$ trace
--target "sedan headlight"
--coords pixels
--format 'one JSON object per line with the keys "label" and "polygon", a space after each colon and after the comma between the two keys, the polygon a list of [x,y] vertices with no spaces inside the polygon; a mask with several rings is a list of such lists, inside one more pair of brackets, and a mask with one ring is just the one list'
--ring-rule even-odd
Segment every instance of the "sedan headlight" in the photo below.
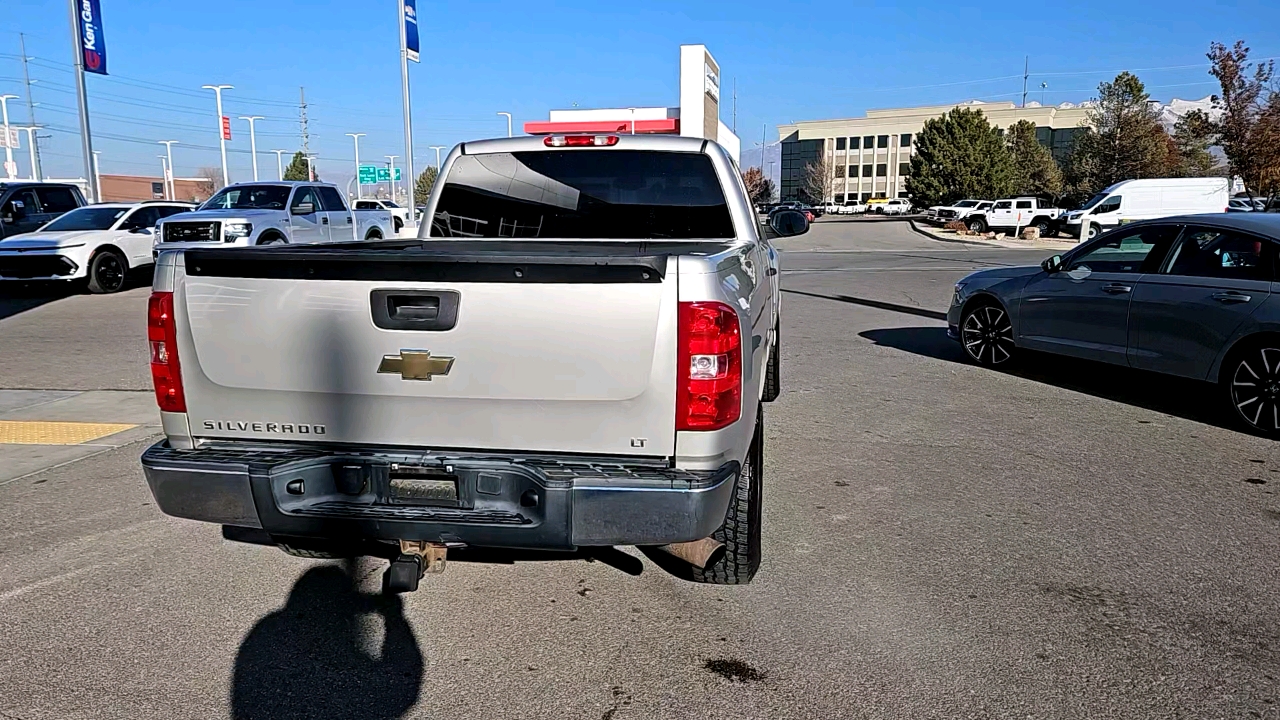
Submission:
{"label": "sedan headlight", "polygon": [[223,238],[224,242],[233,242],[241,238],[245,238],[250,236],[252,231],[252,227],[251,223],[228,223],[223,225]]}
{"label": "sedan headlight", "polygon": [[959,304],[962,296],[962,293],[966,285],[963,281],[954,284],[954,292],[952,304],[954,305]]}

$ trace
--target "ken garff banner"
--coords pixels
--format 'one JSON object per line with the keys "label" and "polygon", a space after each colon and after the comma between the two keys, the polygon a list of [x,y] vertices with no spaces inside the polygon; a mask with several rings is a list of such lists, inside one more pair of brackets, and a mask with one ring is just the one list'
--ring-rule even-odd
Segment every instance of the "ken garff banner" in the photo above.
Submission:
{"label": "ken garff banner", "polygon": [[83,65],[86,72],[107,75],[105,41],[99,0],[79,0],[79,10],[78,23],[80,47],[83,55]]}
{"label": "ken garff banner", "polygon": [[403,10],[405,30],[406,59],[416,62],[420,62],[419,49],[419,35],[416,11],[416,0],[403,0]]}

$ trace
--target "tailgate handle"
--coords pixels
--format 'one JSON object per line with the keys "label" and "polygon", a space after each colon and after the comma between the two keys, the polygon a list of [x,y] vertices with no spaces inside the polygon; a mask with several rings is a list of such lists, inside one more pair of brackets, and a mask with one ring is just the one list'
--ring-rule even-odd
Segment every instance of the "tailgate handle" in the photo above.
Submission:
{"label": "tailgate handle", "polygon": [[456,324],[460,296],[456,290],[410,290],[380,289],[371,291],[371,309],[374,323],[378,328],[396,330],[437,331],[451,330]]}

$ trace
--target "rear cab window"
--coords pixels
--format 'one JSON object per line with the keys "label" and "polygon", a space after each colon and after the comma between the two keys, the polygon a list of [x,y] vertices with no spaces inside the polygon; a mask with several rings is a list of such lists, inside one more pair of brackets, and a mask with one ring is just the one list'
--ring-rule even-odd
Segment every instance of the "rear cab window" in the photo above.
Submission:
{"label": "rear cab window", "polygon": [[704,154],[645,150],[557,150],[463,155],[455,159],[442,188],[431,229],[431,237],[598,239],[714,239],[735,237],[731,215],[711,158]]}

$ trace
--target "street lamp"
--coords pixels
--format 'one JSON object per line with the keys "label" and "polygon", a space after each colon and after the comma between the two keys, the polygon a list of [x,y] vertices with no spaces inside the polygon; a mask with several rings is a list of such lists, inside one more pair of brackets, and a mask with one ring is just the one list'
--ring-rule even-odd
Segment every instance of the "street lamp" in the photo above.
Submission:
{"label": "street lamp", "polygon": [[172,145],[179,142],[175,140],[165,140],[157,142],[166,146],[167,162],[168,172],[165,178],[166,195],[166,199],[171,200],[176,199],[176,191],[173,180]]}
{"label": "street lamp", "polygon": [[251,153],[253,174],[253,178],[256,183],[259,179],[256,152],[256,143],[255,128],[254,124],[256,120],[265,119],[261,116],[240,116],[239,119],[248,121],[250,130],[251,149]]}
{"label": "street lamp", "polygon": [[167,196],[169,195],[168,178],[172,176],[171,163],[168,162],[169,158],[165,155],[159,155],[157,156],[162,162],[162,177],[166,179],[164,185],[166,198],[164,199],[172,200],[172,198]]}
{"label": "street lamp", "polygon": [[429,146],[429,149],[435,150],[436,154],[436,164],[437,174],[440,170],[440,151],[448,146]]}
{"label": "street lamp", "polygon": [[364,136],[366,133],[346,133],[346,135],[352,137],[354,142],[354,153],[356,176],[357,199],[362,199],[361,185],[359,181],[359,171],[360,167],[359,158],[359,137]]}
{"label": "street lamp", "polygon": [[233,89],[232,85],[203,85],[202,89],[209,89],[214,91],[216,96],[216,106],[218,118],[218,130],[220,141],[220,146],[223,180],[224,187],[229,184],[229,179],[226,154],[226,138],[223,129],[222,91],[228,89]]}
{"label": "street lamp", "polygon": [[398,158],[398,155],[385,155],[389,162],[389,178],[388,180],[391,200],[394,202],[396,197],[395,189],[396,190],[394,175],[395,167],[394,160]]}
{"label": "street lamp", "polygon": [[7,101],[11,99],[16,99],[20,96],[12,94],[0,95],[0,111],[3,117],[4,139],[6,160],[5,165],[6,176],[10,180],[16,180],[16,166],[13,161],[10,130],[7,108]]}
{"label": "street lamp", "polygon": [[314,181],[315,176],[313,162],[318,156],[314,155],[306,155],[305,158],[308,168],[308,181]]}
{"label": "street lamp", "polygon": [[271,150],[271,152],[275,153],[277,156],[278,180],[283,180],[282,158],[282,154],[289,151],[285,150]]}
{"label": "street lamp", "polygon": [[512,130],[512,117],[511,113],[507,112],[497,112],[496,114],[501,116],[505,116],[507,121],[508,138],[513,137]]}
{"label": "street lamp", "polygon": [[35,124],[31,126],[21,127],[16,129],[26,131],[28,135],[28,140],[29,156],[31,171],[31,179],[34,181],[40,181],[38,170],[38,165],[36,155],[35,139],[36,140],[35,132],[42,127]]}

